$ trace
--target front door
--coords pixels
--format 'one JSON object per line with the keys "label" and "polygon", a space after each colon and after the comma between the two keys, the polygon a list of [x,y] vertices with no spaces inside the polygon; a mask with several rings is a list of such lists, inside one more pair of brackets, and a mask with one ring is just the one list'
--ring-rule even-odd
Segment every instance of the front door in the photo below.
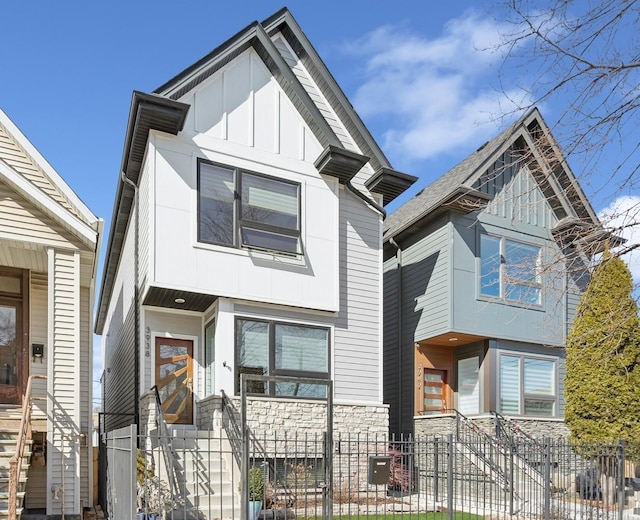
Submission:
{"label": "front door", "polygon": [[21,315],[19,304],[0,300],[0,402],[4,404],[19,404],[21,395],[23,360],[22,350]]}
{"label": "front door", "polygon": [[159,393],[166,422],[172,424],[193,424],[193,342],[189,340],[183,340],[168,338],[156,338],[155,373],[155,380]]}
{"label": "front door", "polygon": [[445,412],[447,408],[446,403],[446,379],[447,371],[441,370],[423,368],[423,376],[422,415],[428,415],[439,414]]}

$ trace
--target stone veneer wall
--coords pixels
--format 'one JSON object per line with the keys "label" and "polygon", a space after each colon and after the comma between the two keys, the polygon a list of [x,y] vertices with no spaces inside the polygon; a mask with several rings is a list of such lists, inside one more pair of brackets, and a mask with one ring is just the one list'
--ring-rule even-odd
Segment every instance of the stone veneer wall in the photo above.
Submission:
{"label": "stone veneer wall", "polygon": [[[308,435],[321,434],[327,430],[327,413],[326,404],[322,402],[284,399],[248,398],[247,403],[247,418],[248,425],[254,434],[269,436],[287,434],[287,435],[304,434]],[[367,434],[373,436],[387,436],[389,424],[388,413],[388,405],[338,403],[333,406],[333,427],[334,437],[338,434]],[[198,402],[198,427],[203,430],[219,425],[222,401],[220,397],[212,396]],[[238,414],[240,411],[241,403],[239,398],[230,398]]]}
{"label": "stone veneer wall", "polygon": [[[517,418],[507,418],[510,422],[517,424],[522,431],[536,439],[550,438],[557,439],[566,439],[569,434],[569,430],[562,420],[553,418],[549,419],[541,418],[519,417]],[[422,416],[414,418],[414,436],[435,435],[443,435],[454,434],[456,431],[456,417],[453,413],[434,416]],[[468,418],[472,421],[488,434],[495,435],[496,430],[493,416],[485,415]]]}

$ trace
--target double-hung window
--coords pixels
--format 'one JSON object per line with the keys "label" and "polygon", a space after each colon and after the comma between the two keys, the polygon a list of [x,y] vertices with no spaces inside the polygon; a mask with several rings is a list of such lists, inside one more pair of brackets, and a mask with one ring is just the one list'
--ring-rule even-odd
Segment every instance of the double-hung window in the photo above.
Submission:
{"label": "double-hung window", "polygon": [[501,413],[510,415],[541,416],[551,417],[556,415],[556,362],[552,359],[547,359],[505,354],[499,356],[499,409]]}
{"label": "double-hung window", "polygon": [[482,234],[480,240],[480,295],[529,304],[541,304],[541,251],[540,247],[492,235]]}
{"label": "double-hung window", "polygon": [[259,249],[294,254],[301,253],[300,236],[300,184],[293,182],[199,160],[198,165],[198,241],[203,243]]}
{"label": "double-hung window", "polygon": [[[238,318],[236,322],[236,392],[240,392],[240,374],[268,375],[320,379],[329,379],[329,329],[325,328],[262,320]],[[271,384],[249,380],[247,387],[248,393],[278,396],[313,398],[326,398],[326,385],[303,382],[286,382]]]}

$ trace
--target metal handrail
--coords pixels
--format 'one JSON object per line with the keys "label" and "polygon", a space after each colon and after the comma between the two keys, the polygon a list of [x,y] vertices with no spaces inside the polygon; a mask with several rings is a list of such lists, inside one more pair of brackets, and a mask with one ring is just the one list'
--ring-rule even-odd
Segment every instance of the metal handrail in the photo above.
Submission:
{"label": "metal handrail", "polygon": [[515,443],[515,439],[519,437],[523,438],[527,441],[542,447],[536,439],[523,430],[515,426],[512,420],[508,419],[496,411],[492,410],[489,413],[494,416],[496,427],[496,436],[500,438],[503,434],[513,445]]}
{"label": "metal handrail", "polygon": [[[231,445],[233,455],[239,467],[242,468],[242,453],[244,446],[242,431],[242,427],[238,419],[238,413],[229,396],[222,390],[220,390],[222,401],[222,424]],[[267,467],[268,473],[275,478],[276,472],[275,464],[272,459],[268,457],[265,449],[253,432],[247,426],[246,428],[249,441],[248,445],[253,446],[254,458],[260,458]],[[287,484],[281,484],[280,486],[284,492],[286,502],[293,502],[295,498],[295,494]]]}
{"label": "metal handrail", "polygon": [[23,399],[21,420],[18,435],[15,454],[11,457],[10,462],[9,489],[9,505],[8,510],[9,516],[9,520],[16,520],[17,516],[17,491],[19,479],[19,474],[24,456],[24,451],[25,445],[31,433],[31,411],[32,407],[31,388],[33,379],[46,379],[46,376],[40,375],[30,375],[28,379],[26,390]]}
{"label": "metal handrail", "polygon": [[[495,447],[500,451],[500,447],[496,439],[486,432],[482,430],[467,417],[455,409],[446,409],[444,413],[454,413],[456,416],[456,439],[466,447],[491,468],[491,471],[497,474],[507,485],[511,485],[511,480],[505,470],[494,459],[494,452],[488,454],[480,447],[484,446]],[[501,450],[498,454],[502,454]]]}
{"label": "metal handrail", "polygon": [[159,442],[166,466],[169,479],[169,484],[171,496],[175,498],[178,488],[178,480],[176,475],[173,449],[169,441],[170,436],[169,431],[162,407],[162,403],[157,386],[155,385],[150,389],[154,391],[155,396],[156,410],[155,421],[159,436]]}

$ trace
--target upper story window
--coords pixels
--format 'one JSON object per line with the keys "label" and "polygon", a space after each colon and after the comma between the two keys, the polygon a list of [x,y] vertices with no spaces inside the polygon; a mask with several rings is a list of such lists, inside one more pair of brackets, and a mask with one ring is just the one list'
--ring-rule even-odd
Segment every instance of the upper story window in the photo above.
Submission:
{"label": "upper story window", "polygon": [[[260,375],[276,375],[304,378],[329,379],[329,328],[314,327],[270,321],[238,318],[236,322],[236,392],[240,392],[240,374],[245,373]],[[249,380],[247,387],[248,393],[291,397],[326,398],[326,386],[317,384],[286,382],[270,384]]]}
{"label": "upper story window", "polygon": [[480,295],[524,303],[541,304],[541,251],[540,247],[482,233],[480,243]]}
{"label": "upper story window", "polygon": [[236,168],[214,164],[200,160],[198,164],[198,242],[236,247],[256,248],[294,254],[300,254],[300,184],[241,170]]}

